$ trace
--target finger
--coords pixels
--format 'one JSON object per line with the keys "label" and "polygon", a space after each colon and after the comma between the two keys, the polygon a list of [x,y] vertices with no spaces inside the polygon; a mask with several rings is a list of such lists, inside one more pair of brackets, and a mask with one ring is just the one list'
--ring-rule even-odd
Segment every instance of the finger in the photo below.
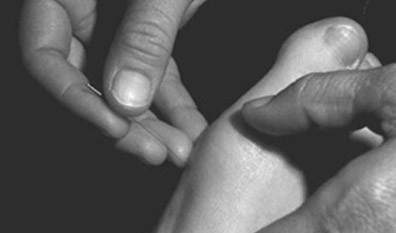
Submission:
{"label": "finger", "polygon": [[[99,97],[87,86],[88,82],[87,78],[77,69],[81,61],[81,44],[77,43],[75,38],[73,38],[74,33],[67,6],[55,1],[45,0],[26,1],[22,18],[21,37],[21,43],[24,60],[27,67],[35,78],[54,96],[61,102],[78,115],[88,120],[96,125],[105,133],[116,138],[122,137],[126,133],[127,123],[112,112]],[[81,2],[81,9],[87,9],[83,6],[90,1],[68,1],[77,3]],[[88,29],[85,34],[76,32],[82,38],[89,37]],[[77,14],[77,18],[82,15]],[[91,26],[85,26],[87,28]]]}
{"label": "finger", "polygon": [[206,0],[192,0],[190,4],[185,12],[183,17],[182,19],[181,26],[183,26],[190,20],[197,11],[199,8]]}
{"label": "finger", "polygon": [[126,136],[119,140],[116,144],[117,148],[129,153],[136,155],[149,164],[156,165],[162,164],[168,156],[175,165],[182,166],[185,164],[192,147],[190,139],[185,134],[157,119],[152,112],[148,111],[137,118],[132,120],[131,126]]}
{"label": "finger", "polygon": [[[383,137],[379,135],[374,133],[366,127],[363,128],[355,131],[351,133],[350,138],[351,139],[356,141],[356,139],[368,146],[372,148],[373,148],[383,143]],[[382,66],[382,65],[378,58],[372,53],[368,52],[364,58],[362,62],[358,68],[358,70],[364,70],[371,69]]]}
{"label": "finger", "polygon": [[55,0],[58,4],[62,6],[68,14],[73,31],[73,33],[80,41],[87,42],[91,38],[95,24],[96,20],[96,8],[97,0]]}
{"label": "finger", "polygon": [[162,82],[155,97],[155,105],[174,127],[184,132],[185,132],[194,142],[206,127],[207,125],[206,120],[198,110],[192,98],[182,83],[179,74],[175,61],[171,58]]}
{"label": "finger", "polygon": [[[298,79],[312,72],[325,72],[348,69],[353,70],[357,68],[367,53],[367,48],[368,44],[367,37],[362,27],[355,22],[349,19],[337,17],[323,20],[309,25],[301,29],[295,33],[283,44],[274,67],[270,72],[267,78],[264,79],[250,91],[248,95],[244,96],[239,103],[238,110],[248,101],[265,96],[276,94]],[[245,105],[242,112],[246,122],[249,123],[250,119],[254,119],[254,111],[249,111],[246,107],[250,105]],[[370,137],[370,144],[372,132],[368,133],[358,134],[356,138],[361,139]],[[253,127],[256,125],[251,123]]]}
{"label": "finger", "polygon": [[139,0],[132,1],[114,43],[111,48],[109,58],[106,64],[104,83],[104,88],[107,99],[114,108],[121,113],[128,116],[135,116],[145,111],[150,104],[163,76],[169,60],[173,46],[177,31],[184,13],[190,4],[192,0]]}
{"label": "finger", "polygon": [[76,38],[72,38],[70,46],[70,50],[68,55],[66,59],[68,63],[69,63],[73,66],[79,70],[80,70],[83,68],[85,59],[85,52],[83,46]]}
{"label": "finger", "polygon": [[363,71],[342,71],[330,73],[315,74],[309,75],[291,85],[270,100],[266,99],[264,105],[258,101],[250,103],[244,110],[245,116],[251,124],[261,131],[273,135],[280,135],[291,134],[309,130],[314,128],[325,129],[356,129],[365,126],[388,137],[394,135],[396,131],[396,100],[395,96],[396,86],[396,65],[389,65],[382,68]]}

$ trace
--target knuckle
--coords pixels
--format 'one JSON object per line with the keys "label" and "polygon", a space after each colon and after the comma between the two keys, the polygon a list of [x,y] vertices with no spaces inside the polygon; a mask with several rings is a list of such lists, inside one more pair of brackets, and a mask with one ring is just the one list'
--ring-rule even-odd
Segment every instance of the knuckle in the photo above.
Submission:
{"label": "knuckle", "polygon": [[130,53],[134,55],[137,59],[150,64],[156,65],[160,62],[165,61],[165,57],[169,56],[171,53],[171,49],[172,45],[170,36],[160,23],[155,20],[145,21],[134,22],[133,26],[127,27],[122,34],[121,43],[124,48]]}
{"label": "knuckle", "polygon": [[311,73],[309,74],[304,76],[294,83],[293,82],[292,87],[295,94],[296,92],[297,97],[302,98],[306,97],[310,92],[312,84],[316,77],[318,77],[318,73]]}
{"label": "knuckle", "polygon": [[317,84],[318,79],[316,78],[321,74],[315,73],[311,73],[301,78],[296,82],[292,84],[291,89],[292,97],[296,100],[298,105],[306,112],[310,112],[311,105],[309,104],[312,100],[312,97],[315,97],[317,92],[317,87],[319,87],[318,82]]}

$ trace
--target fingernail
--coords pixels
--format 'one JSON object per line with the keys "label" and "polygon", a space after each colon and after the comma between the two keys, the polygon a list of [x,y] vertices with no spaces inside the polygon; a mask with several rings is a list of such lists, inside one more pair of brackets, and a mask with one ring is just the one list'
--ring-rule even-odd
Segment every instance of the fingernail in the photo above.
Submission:
{"label": "fingernail", "polygon": [[267,96],[269,97],[264,97],[257,99],[252,100],[246,103],[245,102],[244,108],[249,109],[254,109],[259,108],[264,106],[270,102],[272,98],[272,96]]}
{"label": "fingernail", "polygon": [[151,82],[144,76],[136,72],[123,70],[119,72],[116,76],[113,81],[112,90],[113,97],[122,105],[128,107],[143,107],[148,103],[151,89]]}
{"label": "fingernail", "polygon": [[352,26],[348,25],[335,25],[337,26],[332,26],[327,29],[325,33],[324,38],[325,42],[336,52],[340,59],[343,64],[348,68],[354,69],[357,68],[360,62],[360,58],[363,52],[362,44],[362,40],[359,36],[358,32]]}

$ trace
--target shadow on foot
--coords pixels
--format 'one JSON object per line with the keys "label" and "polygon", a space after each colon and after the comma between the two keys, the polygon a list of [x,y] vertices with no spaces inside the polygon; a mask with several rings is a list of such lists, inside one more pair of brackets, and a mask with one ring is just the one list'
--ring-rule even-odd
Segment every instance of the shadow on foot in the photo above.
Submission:
{"label": "shadow on foot", "polygon": [[299,170],[305,178],[307,195],[311,195],[325,182],[335,174],[350,161],[365,152],[367,152],[372,147],[363,141],[355,140],[350,139],[350,133],[336,131],[318,132],[308,132],[301,134],[291,136],[273,137],[259,132],[247,125],[243,119],[241,112],[238,111],[231,116],[231,126],[239,133],[253,142],[257,145],[264,149],[278,151],[291,166]]}

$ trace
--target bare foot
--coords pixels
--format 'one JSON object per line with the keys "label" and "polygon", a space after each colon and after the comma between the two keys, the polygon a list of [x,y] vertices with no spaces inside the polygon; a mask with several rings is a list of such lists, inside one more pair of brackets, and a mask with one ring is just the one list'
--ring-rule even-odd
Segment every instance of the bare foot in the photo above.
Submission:
{"label": "bare foot", "polygon": [[171,203],[164,216],[158,232],[253,232],[298,208],[305,201],[306,191],[306,184],[301,171],[291,164],[283,150],[264,138],[257,137],[241,120],[239,113],[241,107],[245,102],[258,97],[275,94],[298,78],[312,72],[322,72],[343,69],[357,69],[366,55],[367,49],[367,38],[362,28],[353,21],[343,18],[334,18],[320,21],[300,29],[287,40],[282,48],[276,63],[268,74],[220,117],[202,136],[193,153],[194,153]]}

